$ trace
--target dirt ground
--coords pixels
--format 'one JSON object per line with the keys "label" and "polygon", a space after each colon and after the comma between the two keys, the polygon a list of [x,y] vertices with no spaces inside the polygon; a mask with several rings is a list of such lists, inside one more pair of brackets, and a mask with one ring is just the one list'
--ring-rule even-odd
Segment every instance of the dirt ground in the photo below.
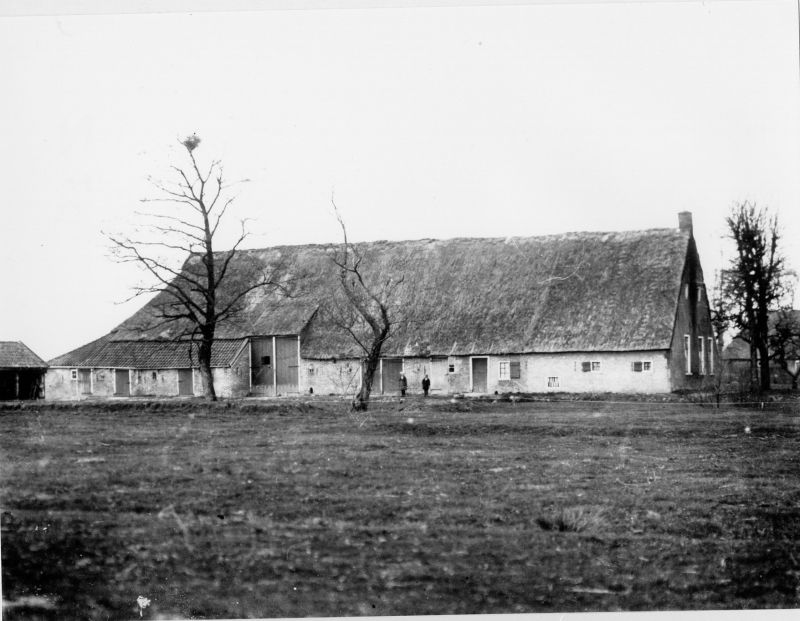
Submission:
{"label": "dirt ground", "polygon": [[413,399],[380,404],[368,415],[351,415],[343,403],[289,402],[271,406],[158,403],[133,409],[102,405],[0,411],[3,594],[5,619],[217,618],[694,609],[795,608],[800,598],[800,412],[791,407],[752,409],[679,403],[505,403]]}

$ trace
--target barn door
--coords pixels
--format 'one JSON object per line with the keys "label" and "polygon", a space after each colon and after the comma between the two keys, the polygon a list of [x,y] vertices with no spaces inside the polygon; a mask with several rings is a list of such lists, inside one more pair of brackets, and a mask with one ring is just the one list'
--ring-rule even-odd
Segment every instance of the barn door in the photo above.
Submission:
{"label": "barn door", "polygon": [[294,393],[299,392],[298,382],[299,356],[298,347],[298,341],[296,337],[275,337],[277,391],[279,394]]}
{"label": "barn door", "polygon": [[273,354],[272,346],[274,340],[270,337],[265,338],[251,339],[251,377],[252,391],[260,393],[269,394],[273,394],[274,379],[273,362],[272,358]]}
{"label": "barn door", "polygon": [[120,396],[130,396],[130,383],[129,372],[126,368],[125,370],[117,369],[115,372],[115,395]]}
{"label": "barn door", "polygon": [[194,394],[193,383],[193,373],[192,369],[178,369],[178,394],[181,396],[191,396]]}
{"label": "barn door", "polygon": [[487,393],[487,388],[488,362],[488,358],[472,358],[472,392],[479,393]]}
{"label": "barn door", "polygon": [[386,394],[398,392],[399,394],[400,388],[399,382],[403,367],[402,359],[396,358],[382,359],[382,368],[381,381],[382,393]]}

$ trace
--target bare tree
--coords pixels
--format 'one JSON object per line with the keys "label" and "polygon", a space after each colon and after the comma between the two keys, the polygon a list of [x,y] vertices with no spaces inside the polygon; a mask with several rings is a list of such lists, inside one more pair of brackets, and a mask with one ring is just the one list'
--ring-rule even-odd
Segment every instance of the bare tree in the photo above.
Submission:
{"label": "bare tree", "polygon": [[332,260],[338,270],[339,282],[339,291],[343,299],[330,301],[329,310],[337,327],[349,334],[365,355],[362,368],[361,386],[352,403],[353,410],[367,411],[375,375],[379,365],[383,346],[401,324],[407,323],[409,319],[398,303],[405,281],[401,264],[394,264],[394,274],[381,278],[369,269],[369,260],[363,255],[358,246],[349,241],[345,224],[332,198],[334,212],[342,230],[343,240]]}
{"label": "bare tree", "polygon": [[728,269],[724,271],[720,303],[725,320],[738,330],[740,335],[750,346],[751,385],[754,390],[770,390],[769,359],[769,314],[787,293],[784,286],[785,266],[779,247],[780,236],[777,216],[769,214],[768,210],[758,208],[753,204],[745,202],[734,207],[726,221],[730,237],[735,243],[735,254]]}
{"label": "bare tree", "polygon": [[791,378],[791,390],[798,390],[798,377],[800,373],[800,313],[786,307],[777,312],[774,317],[774,322],[769,337],[769,341],[772,357],[778,364]]}
{"label": "bare tree", "polygon": [[[146,235],[138,238],[108,234],[119,260],[135,262],[149,275],[149,283],[135,287],[133,297],[145,294],[158,293],[150,305],[154,312],[146,329],[168,327],[171,339],[187,342],[190,352],[195,352],[203,381],[204,396],[210,400],[216,400],[211,364],[212,350],[218,326],[240,314],[246,295],[259,287],[278,286],[275,268],[267,269],[253,257],[237,250],[247,236],[244,220],[232,247],[219,253],[214,248],[215,237],[236,196],[228,196],[231,186],[225,182],[220,161],[214,159],[207,168],[201,167],[194,155],[201,138],[193,135],[180,141],[188,155],[188,167],[171,166],[175,179],[172,183],[149,179],[162,196],[141,200],[146,203],[165,203],[170,209],[154,213],[136,212],[144,223],[139,227]],[[182,260],[188,255],[182,266],[174,261],[176,253]],[[235,257],[237,266],[231,270]]]}

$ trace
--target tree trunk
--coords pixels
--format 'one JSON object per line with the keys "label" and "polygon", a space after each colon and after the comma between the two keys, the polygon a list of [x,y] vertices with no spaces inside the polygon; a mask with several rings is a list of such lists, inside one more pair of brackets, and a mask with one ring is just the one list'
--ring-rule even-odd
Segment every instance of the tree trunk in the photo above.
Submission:
{"label": "tree trunk", "polygon": [[217,401],[213,379],[213,375],[211,365],[211,354],[213,341],[213,337],[209,338],[204,337],[198,349],[198,359],[200,368],[201,376],[203,380],[203,396],[210,401]]}
{"label": "tree trunk", "polygon": [[764,343],[759,343],[758,350],[760,361],[760,390],[763,392],[769,391],[771,387],[771,381],[769,365],[769,353],[767,345]]}
{"label": "tree trunk", "polygon": [[378,355],[374,356],[370,354],[365,361],[361,387],[353,403],[353,409],[357,411],[367,411],[368,405],[374,380],[374,376],[379,364],[380,351],[378,351]]}
{"label": "tree trunk", "polygon": [[353,409],[357,411],[367,411],[375,373],[379,365],[382,348],[390,329],[388,324],[383,326],[375,337],[368,355],[364,363],[364,369],[361,387],[352,405]]}

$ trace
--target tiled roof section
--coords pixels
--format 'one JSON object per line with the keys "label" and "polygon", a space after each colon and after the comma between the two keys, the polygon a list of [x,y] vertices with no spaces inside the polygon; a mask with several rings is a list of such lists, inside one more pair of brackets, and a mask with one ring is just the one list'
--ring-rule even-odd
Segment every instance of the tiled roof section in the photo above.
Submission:
{"label": "tiled roof section", "polygon": [[[161,341],[115,341],[106,336],[85,346],[51,360],[50,366],[65,367],[159,369],[197,367],[197,345],[189,342]],[[243,340],[216,340],[212,350],[211,367],[225,367],[230,366],[243,344]]]}
{"label": "tiled roof section", "polygon": [[18,341],[0,341],[0,368],[46,368],[47,364],[23,343]]}
{"label": "tiled roof section", "polygon": [[[669,349],[681,279],[690,236],[674,228],[642,231],[599,233],[581,233],[521,238],[382,241],[358,244],[367,278],[380,283],[403,274],[406,282],[396,305],[414,312],[416,321],[397,331],[384,347],[385,355],[453,355],[577,351],[616,351]],[[299,283],[290,299],[275,290],[254,290],[246,300],[245,308],[238,320],[218,327],[218,336],[240,339],[250,335],[302,334],[301,354],[308,358],[362,356],[351,337],[326,320],[325,304],[340,294],[338,274],[331,258],[339,245],[300,245],[244,251],[231,264],[234,273],[249,274],[257,264],[262,270],[281,265],[284,280]],[[174,338],[176,327],[152,329],[158,297],[111,333],[114,340]]]}

